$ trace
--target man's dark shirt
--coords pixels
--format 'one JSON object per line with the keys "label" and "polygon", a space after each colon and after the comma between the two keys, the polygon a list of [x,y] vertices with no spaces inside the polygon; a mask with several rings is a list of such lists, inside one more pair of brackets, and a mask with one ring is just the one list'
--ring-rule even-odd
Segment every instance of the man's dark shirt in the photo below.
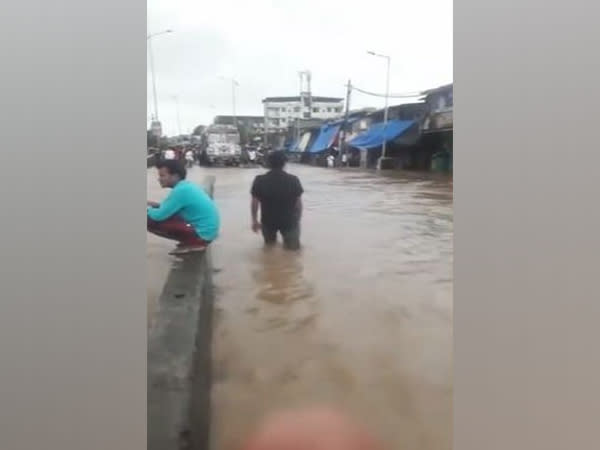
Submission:
{"label": "man's dark shirt", "polygon": [[298,198],[303,194],[303,189],[299,180],[296,176],[289,174],[282,170],[272,170],[264,174],[256,177],[252,186],[251,192],[252,196],[258,199],[261,205],[261,221],[263,225],[271,228],[283,230],[288,230],[296,226],[299,219],[296,207]]}

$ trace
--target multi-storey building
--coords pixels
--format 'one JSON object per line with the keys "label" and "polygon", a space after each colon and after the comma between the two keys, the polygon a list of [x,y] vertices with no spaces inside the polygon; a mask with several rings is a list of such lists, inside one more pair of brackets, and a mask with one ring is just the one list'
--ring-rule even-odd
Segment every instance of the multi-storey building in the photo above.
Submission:
{"label": "multi-storey building", "polygon": [[316,119],[325,120],[340,117],[343,113],[344,100],[342,98],[311,96],[294,96],[292,97],[268,97],[263,99],[264,113],[268,130],[274,131],[283,130],[295,124],[297,119]]}

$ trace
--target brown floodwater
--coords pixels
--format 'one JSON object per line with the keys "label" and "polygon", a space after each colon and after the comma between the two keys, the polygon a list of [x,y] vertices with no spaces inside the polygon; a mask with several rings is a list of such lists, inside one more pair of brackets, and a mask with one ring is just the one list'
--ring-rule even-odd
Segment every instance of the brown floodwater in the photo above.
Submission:
{"label": "brown floodwater", "polygon": [[[253,178],[261,169],[191,169],[190,178],[200,182],[207,173],[216,175],[215,197],[222,215],[222,234],[212,249],[217,293],[215,308],[212,450],[233,450],[263,415],[278,409],[317,404],[335,405],[362,421],[393,449],[428,450],[450,450],[452,445],[452,322],[453,199],[451,182],[448,177],[397,172],[389,175],[353,170],[346,171],[291,165],[289,171],[299,176],[305,189],[302,229],[303,251],[294,254],[279,248],[264,250],[260,237],[250,231],[249,190]],[[170,262],[166,252],[173,245],[149,236],[149,322]],[[158,188],[153,171],[149,171],[149,197],[158,198],[165,194]]]}

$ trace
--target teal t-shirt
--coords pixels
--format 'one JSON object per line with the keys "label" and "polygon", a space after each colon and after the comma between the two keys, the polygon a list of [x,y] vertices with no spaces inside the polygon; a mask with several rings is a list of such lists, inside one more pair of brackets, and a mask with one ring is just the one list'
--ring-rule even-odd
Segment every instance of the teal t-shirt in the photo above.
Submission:
{"label": "teal t-shirt", "polygon": [[214,202],[206,192],[199,186],[187,180],[182,180],[177,183],[164,201],[157,208],[147,207],[147,213],[149,218],[158,222],[163,221],[175,215],[180,215],[184,221],[192,225],[200,238],[207,241],[213,241],[218,237],[220,222],[219,212]]}

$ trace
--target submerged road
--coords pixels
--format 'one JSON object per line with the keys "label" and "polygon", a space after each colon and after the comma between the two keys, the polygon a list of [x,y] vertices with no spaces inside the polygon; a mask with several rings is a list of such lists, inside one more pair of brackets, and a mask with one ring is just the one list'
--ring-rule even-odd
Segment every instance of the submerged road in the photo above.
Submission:
{"label": "submerged road", "polygon": [[[215,310],[212,449],[231,450],[263,415],[275,409],[318,403],[336,404],[361,420],[394,449],[429,450],[450,450],[452,446],[452,305],[453,208],[452,187],[447,178],[426,174],[396,173],[382,176],[371,172],[330,170],[291,164],[289,171],[299,176],[305,189],[302,231],[303,251],[295,255],[278,248],[265,252],[260,237],[250,232],[249,191],[253,177],[263,169],[191,169],[189,178],[200,182],[206,174],[216,175],[215,197],[222,214],[222,234],[213,247],[216,293]],[[148,237],[148,273],[149,325],[171,261],[166,253],[173,245],[157,238]],[[148,171],[148,198],[161,199],[165,193],[158,187],[154,171]]]}

